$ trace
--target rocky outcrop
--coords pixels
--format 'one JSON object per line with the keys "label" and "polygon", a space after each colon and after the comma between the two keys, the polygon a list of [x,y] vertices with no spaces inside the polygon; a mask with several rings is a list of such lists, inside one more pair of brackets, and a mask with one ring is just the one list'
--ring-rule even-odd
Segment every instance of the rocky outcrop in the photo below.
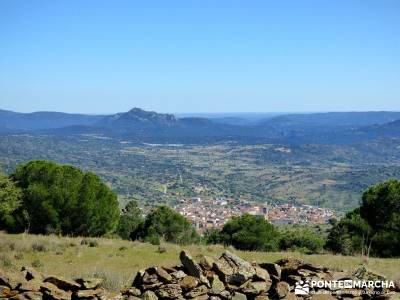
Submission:
{"label": "rocky outcrop", "polygon": [[[300,299],[319,300],[342,299],[351,300],[374,299],[397,299],[395,294],[389,294],[395,291],[381,290],[378,297],[376,290],[352,289],[309,288],[307,295],[295,295],[295,289],[297,284],[321,280],[334,280],[357,279],[357,274],[368,274],[365,270],[356,270],[353,274],[341,271],[333,271],[321,266],[310,264],[301,260],[289,258],[280,260],[274,263],[257,264],[248,262],[226,250],[217,261],[207,256],[201,257],[197,263],[188,252],[182,251],[180,255],[181,265],[163,270],[170,275],[166,281],[166,274],[159,275],[154,267],[139,271],[131,288],[123,292],[124,299],[148,298],[155,299],[178,299],[243,300],[247,299],[256,300],[293,300]],[[134,293],[130,292],[133,287]]]}
{"label": "rocky outcrop", "polygon": [[[117,295],[112,295],[101,287],[102,280],[98,278],[80,278],[72,280],[57,276],[45,276],[32,268],[24,267],[19,275],[10,276],[0,270],[0,299],[29,300],[105,300],[109,299],[120,300],[136,300],[140,299],[153,300],[183,299],[212,300],[329,300],[338,299],[342,300],[399,299],[400,285],[397,281],[391,289],[366,287],[348,288],[328,286],[309,286],[311,281],[366,280],[386,280],[381,276],[370,272],[361,266],[353,272],[334,271],[324,267],[307,263],[301,260],[290,258],[280,260],[274,263],[265,263],[259,264],[247,262],[229,251],[225,251],[217,260],[205,256],[200,258],[199,262],[195,261],[189,253],[182,251],[180,255],[181,265],[174,267],[166,267],[156,266],[137,272],[132,284]],[[299,287],[303,288],[304,294],[294,293]]]}
{"label": "rocky outcrop", "polygon": [[[75,280],[71,280],[58,276],[46,276],[30,267],[23,267],[20,274],[14,274],[11,276],[0,270],[0,299],[25,300],[82,300],[100,300],[113,299],[101,286],[103,280],[99,278],[80,278]],[[139,297],[142,293],[137,293]]]}

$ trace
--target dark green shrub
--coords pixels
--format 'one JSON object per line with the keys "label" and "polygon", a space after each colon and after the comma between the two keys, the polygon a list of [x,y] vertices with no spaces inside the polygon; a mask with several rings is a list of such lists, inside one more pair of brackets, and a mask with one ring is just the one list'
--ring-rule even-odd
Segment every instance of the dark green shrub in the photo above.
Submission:
{"label": "dark green shrub", "polygon": [[139,225],[143,222],[142,213],[138,206],[136,201],[130,201],[122,211],[117,229],[117,234],[123,239],[129,240],[134,232],[138,229]]}
{"label": "dark green shrub", "polygon": [[89,236],[99,236],[114,230],[118,224],[119,212],[117,197],[106,185],[102,183],[97,175],[89,172],[85,173],[73,166],[61,165],[47,161],[32,161],[24,165],[18,167],[11,177],[22,190],[22,205],[4,222],[10,231],[21,232],[28,230],[33,233],[40,233],[44,234],[55,233]]}
{"label": "dark green shrub", "polygon": [[261,217],[245,214],[242,216],[233,218],[225,224],[221,232],[221,239],[225,245],[231,245],[238,249],[245,250],[274,251],[278,250],[278,242],[279,234],[273,225]]}
{"label": "dark green shrub", "polygon": [[91,239],[84,238],[86,239],[82,239],[81,244],[82,245],[86,245],[90,247],[98,247],[99,245],[98,241]]}
{"label": "dark green shrub", "polygon": [[215,229],[209,229],[204,232],[204,234],[203,239],[206,244],[219,244],[223,243],[223,241],[219,230]]}
{"label": "dark green shrub", "polygon": [[139,226],[137,231],[132,234],[133,239],[138,238],[156,245],[160,245],[160,238],[168,242],[183,244],[197,243],[199,241],[199,237],[191,224],[181,215],[172,209],[166,206],[157,206],[152,212],[148,214],[144,222]]}
{"label": "dark green shrub", "polygon": [[0,173],[0,227],[4,227],[4,224],[7,218],[21,205],[22,193],[21,189],[8,177],[2,173]]}
{"label": "dark green shrub", "polygon": [[347,255],[361,254],[384,257],[400,257],[400,181],[392,179],[382,183],[372,186],[363,194],[361,206],[346,214],[347,215],[334,225],[330,231],[327,243],[327,248],[332,251],[341,253]]}
{"label": "dark green shrub", "polygon": [[149,243],[153,245],[160,245],[160,239],[158,235],[151,235],[153,236],[149,236],[144,239],[144,241]]}
{"label": "dark green shrub", "polygon": [[325,240],[323,236],[317,234],[309,228],[302,226],[296,225],[298,226],[287,226],[280,230],[279,248],[282,250],[297,251],[308,254],[318,253],[322,251],[325,244]]}

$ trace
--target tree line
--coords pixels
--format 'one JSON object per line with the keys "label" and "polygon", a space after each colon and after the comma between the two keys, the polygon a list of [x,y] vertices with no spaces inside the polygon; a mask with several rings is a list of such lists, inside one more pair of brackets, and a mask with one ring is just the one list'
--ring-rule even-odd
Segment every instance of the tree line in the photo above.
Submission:
{"label": "tree line", "polygon": [[282,250],[299,251],[307,253],[319,253],[326,250],[347,255],[359,254],[386,257],[400,256],[400,180],[391,180],[372,186],[363,194],[361,206],[349,212],[339,221],[332,221],[332,226],[326,237],[321,233],[304,226],[296,226],[276,227],[263,218],[247,214],[233,218],[225,224],[221,230],[207,230],[201,238],[187,219],[167,206],[158,206],[145,216],[135,201],[131,201],[120,211],[116,194],[93,173],[82,171],[75,167],[47,161],[32,161],[18,167],[9,177],[0,173],[0,228],[12,233],[27,232],[38,234],[48,234],[52,233],[65,235],[100,236],[115,234],[124,239],[139,240],[159,245],[161,240],[179,244],[205,243],[231,245],[238,249],[257,251],[277,251]]}

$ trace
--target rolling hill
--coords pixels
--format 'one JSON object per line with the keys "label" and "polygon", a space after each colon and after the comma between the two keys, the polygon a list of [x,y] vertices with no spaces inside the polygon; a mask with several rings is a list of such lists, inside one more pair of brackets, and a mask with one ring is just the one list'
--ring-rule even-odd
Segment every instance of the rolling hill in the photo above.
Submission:
{"label": "rolling hill", "polygon": [[22,113],[4,110],[0,110],[0,128],[7,129],[10,131],[31,131],[65,127],[75,125],[79,125],[92,126],[105,116],[97,115],[73,114],[58,112],[44,112]]}
{"label": "rolling hill", "polygon": [[365,141],[381,137],[400,137],[400,112],[341,112],[280,115],[266,118],[255,123],[246,122],[241,118],[230,117],[225,118],[186,117],[178,118],[171,114],[161,114],[156,112],[146,111],[139,108],[133,108],[127,112],[123,112],[110,115],[89,115],[52,112],[18,113],[4,110],[0,110],[0,134],[24,132],[56,135],[85,134],[91,133],[114,137],[124,138],[137,141],[144,139],[148,141],[175,142],[186,143],[199,143],[231,140],[244,143],[256,143],[260,142],[302,144],[341,144]]}

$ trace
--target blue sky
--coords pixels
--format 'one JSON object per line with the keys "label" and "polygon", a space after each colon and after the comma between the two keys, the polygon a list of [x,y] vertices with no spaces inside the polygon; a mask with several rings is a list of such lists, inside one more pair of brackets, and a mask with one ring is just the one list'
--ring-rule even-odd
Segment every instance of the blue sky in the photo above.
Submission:
{"label": "blue sky", "polygon": [[64,0],[39,1],[0,0],[0,108],[26,112],[41,110],[94,113],[108,113],[127,110],[136,107],[164,112],[257,112],[379,110],[400,110],[400,0],[290,1],[240,1],[228,0],[136,1]]}

